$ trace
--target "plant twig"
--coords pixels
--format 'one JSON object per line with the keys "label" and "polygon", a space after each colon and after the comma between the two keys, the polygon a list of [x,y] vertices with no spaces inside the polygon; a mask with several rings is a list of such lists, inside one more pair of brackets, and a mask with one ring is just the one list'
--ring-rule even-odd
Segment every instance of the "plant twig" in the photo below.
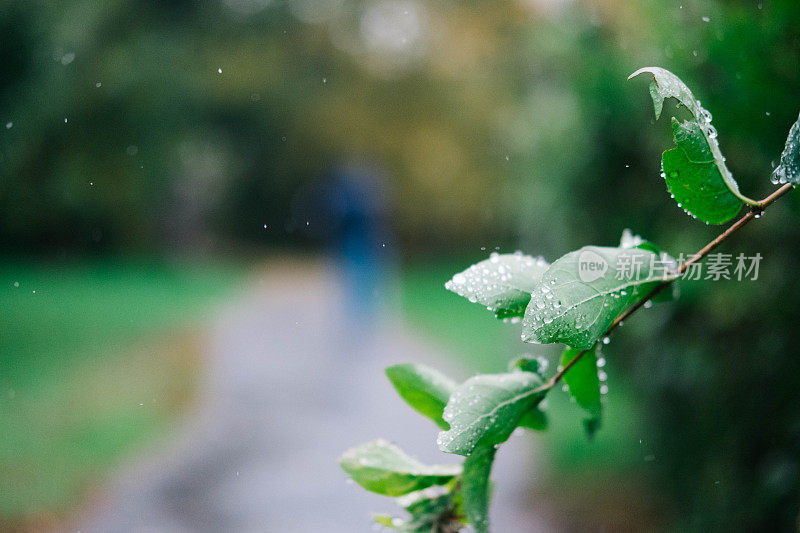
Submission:
{"label": "plant twig", "polygon": [[[758,202],[750,208],[748,212],[712,241],[680,265],[674,273],[674,277],[656,286],[648,295],[626,310],[609,326],[603,336],[608,336],[626,319],[640,308],[647,302],[666,288],[682,274],[693,264],[697,263],[731,236],[754,219],[759,217],[764,210],[778,199],[793,189],[794,184],[788,183],[778,189],[766,198]],[[559,371],[536,390],[542,392],[553,388],[563,377],[589,350],[582,350],[565,365]]]}

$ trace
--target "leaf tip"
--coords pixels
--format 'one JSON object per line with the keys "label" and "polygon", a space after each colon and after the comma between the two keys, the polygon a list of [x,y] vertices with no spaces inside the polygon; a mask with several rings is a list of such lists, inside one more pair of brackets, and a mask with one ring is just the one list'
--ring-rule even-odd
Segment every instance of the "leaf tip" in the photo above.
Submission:
{"label": "leaf tip", "polygon": [[644,67],[638,69],[628,76],[627,81],[628,79],[628,81],[641,74],[645,72],[650,72],[652,68],[653,67]]}

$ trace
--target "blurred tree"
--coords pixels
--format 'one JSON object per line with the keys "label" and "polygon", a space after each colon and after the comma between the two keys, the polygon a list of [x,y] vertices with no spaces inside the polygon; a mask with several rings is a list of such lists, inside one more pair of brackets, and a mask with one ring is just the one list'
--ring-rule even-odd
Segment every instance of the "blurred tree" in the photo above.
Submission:
{"label": "blurred tree", "polygon": [[[658,155],[670,142],[666,121],[647,128],[653,112],[640,84],[623,81],[637,67],[662,64],[686,80],[715,116],[722,148],[745,194],[766,196],[769,170],[798,111],[800,88],[800,4],[796,0],[730,1],[507,0],[423,3],[417,0],[268,2],[264,0],[55,2],[0,0],[0,243],[5,251],[126,251],[214,245],[217,236],[238,242],[280,244],[305,242],[289,207],[296,192],[344,159],[381,161],[395,181],[398,232],[404,252],[468,250],[477,257],[480,247],[522,247],[552,259],[585,243],[612,244],[626,225],[677,253],[692,251],[717,233],[680,214],[658,180]],[[675,314],[640,318],[609,350],[611,357],[626,360],[653,422],[646,439],[656,459],[640,475],[672,502],[665,519],[680,530],[783,530],[795,523],[800,499],[800,363],[791,334],[800,292],[790,273],[800,255],[793,223],[800,201],[794,194],[732,242],[737,251],[765,256],[759,282],[686,284]],[[658,330],[645,344],[636,336]]]}

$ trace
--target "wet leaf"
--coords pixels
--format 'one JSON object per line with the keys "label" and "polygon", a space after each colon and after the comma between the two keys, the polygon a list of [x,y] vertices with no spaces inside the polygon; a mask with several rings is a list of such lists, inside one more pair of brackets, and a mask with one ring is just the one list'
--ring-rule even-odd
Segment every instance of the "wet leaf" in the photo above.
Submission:
{"label": "wet leaf", "polygon": [[692,118],[682,123],[672,117],[673,136],[676,146],[662,154],[662,168],[668,189],[678,203],[687,213],[707,223],[720,224],[734,217],[745,202],[753,205],[753,201],[741,195],[737,184],[726,165],[717,140],[717,132],[711,124],[711,114],[705,110],[686,85],[676,76],[667,70],[657,67],[648,67],[635,71],[629,79],[645,72],[651,74],[650,93],[653,100],[656,119],[660,117],[665,99],[674,98],[690,112]]}
{"label": "wet leaf", "polygon": [[476,533],[489,533],[490,477],[491,470],[496,452],[495,446],[480,446],[464,461],[464,473],[462,479],[462,494],[464,506],[468,521]]}
{"label": "wet leaf", "polygon": [[347,450],[340,459],[340,465],[344,471],[348,473],[354,481],[367,490],[389,496],[400,496],[432,486],[445,484],[461,473],[461,465],[426,465],[407,455],[401,449],[385,440],[378,439]]}
{"label": "wet leaf", "polygon": [[686,121],[682,123],[673,118],[672,125],[676,148],[665,151],[662,155],[662,165],[667,187],[680,207],[699,219],[712,224],[721,224],[733,218],[741,209],[743,203],[730,189],[724,179],[711,151],[701,128],[696,122]]}
{"label": "wet leaf", "polygon": [[523,322],[522,339],[527,342],[546,343],[560,342],[578,349],[590,349],[621,313],[647,296],[662,280],[675,278],[653,252],[639,248],[617,248],[588,246],[567,254],[553,263],[543,276],[540,284],[534,291]]}
{"label": "wet leaf", "polygon": [[419,364],[401,364],[388,367],[385,371],[388,378],[402,398],[413,408],[421,414],[432,420],[442,429],[449,429],[449,425],[442,419],[443,410],[456,386],[455,382],[435,369]]}
{"label": "wet leaf", "polygon": [[[652,242],[644,239],[641,236],[633,234],[630,229],[625,228],[623,231],[620,241],[620,248],[639,248],[650,251],[658,255],[662,263],[667,266],[672,270],[676,270],[679,266],[677,260],[665,252],[661,251],[659,246]],[[676,279],[666,288],[654,296],[651,300],[655,303],[662,303],[676,300],[679,296],[680,292],[679,287],[679,281]]]}
{"label": "wet leaf", "polygon": [[508,365],[508,370],[511,372],[517,371],[532,372],[540,375],[540,377],[544,378],[544,372],[547,366],[547,360],[540,357],[534,357],[522,356],[510,361]]}
{"label": "wet leaf", "polygon": [[464,455],[469,455],[476,447],[499,444],[507,440],[527,411],[536,406],[545,395],[535,390],[543,382],[538,374],[518,371],[513,373],[479,375],[469,379],[457,387],[444,411],[444,418],[450,425],[450,430],[440,433],[436,443],[443,452]]}
{"label": "wet leaf", "polygon": [[650,251],[658,255],[661,253],[660,248],[655,244],[642,238],[640,235],[633,234],[631,230],[626,228],[621,235],[619,247],[622,248],[639,248]]}
{"label": "wet leaf", "polygon": [[796,184],[800,183],[800,117],[792,126],[788,135],[784,149],[781,155],[779,166],[773,171],[772,178],[773,183],[778,184],[792,183]]}
{"label": "wet leaf", "polygon": [[[601,385],[598,373],[596,347],[592,347],[564,374],[563,381],[567,385],[569,393],[575,400],[577,404],[588,412],[590,420],[596,420],[596,422],[585,426],[590,436],[598,429],[602,414]],[[569,348],[562,354],[561,365],[565,366],[581,353],[580,349]]]}
{"label": "wet leaf", "polygon": [[544,259],[524,255],[518,252],[511,254],[492,253],[489,259],[480,262],[457,274],[444,285],[447,289],[474,302],[482,304],[495,314],[496,318],[507,319],[523,316],[530,297],[530,291],[538,282],[548,265]]}
{"label": "wet leaf", "polygon": [[420,491],[398,498],[398,503],[409,513],[410,517],[406,519],[381,515],[372,516],[374,520],[379,524],[402,533],[427,533],[445,531],[457,531],[464,526],[463,517],[459,508],[460,494],[451,489],[443,494],[429,494],[431,489]]}
{"label": "wet leaf", "polygon": [[407,523],[402,531],[410,533],[426,533],[434,531],[453,531],[464,526],[463,520],[459,513],[457,500],[459,495],[453,492],[439,496],[427,497],[423,494],[405,506],[406,511],[410,513],[412,518]]}
{"label": "wet leaf", "polygon": [[537,431],[545,431],[548,427],[549,424],[547,414],[539,407],[535,407],[524,414],[519,423],[519,427],[521,427]]}
{"label": "wet leaf", "polygon": [[636,71],[629,76],[629,80],[643,73],[648,73],[652,75],[652,80],[649,86],[650,94],[654,104],[655,118],[659,120],[663,107],[664,101],[668,98],[674,98],[691,112],[694,117],[700,116],[702,108],[688,87],[676,76],[668,70],[658,67],[644,67]]}

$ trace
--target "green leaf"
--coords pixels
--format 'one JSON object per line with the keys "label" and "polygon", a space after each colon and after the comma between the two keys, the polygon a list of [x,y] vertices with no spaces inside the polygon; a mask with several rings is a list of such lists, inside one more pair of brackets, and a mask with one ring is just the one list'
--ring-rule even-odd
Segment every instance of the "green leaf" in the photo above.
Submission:
{"label": "green leaf", "polygon": [[456,386],[455,382],[435,369],[419,364],[401,364],[388,367],[385,371],[388,378],[402,398],[413,408],[421,414],[431,419],[442,429],[449,429],[449,425],[442,419],[443,410]]}
{"label": "green leaf", "polygon": [[[593,347],[584,354],[564,375],[563,379],[568,388],[570,395],[575,399],[577,404],[594,415],[600,414],[602,406],[601,400],[600,381],[598,375],[596,348]],[[562,353],[561,365],[565,367],[572,360],[580,354],[582,350],[569,348]]]}
{"label": "green leaf", "polygon": [[628,77],[629,80],[643,73],[647,73],[651,74],[653,78],[649,86],[650,92],[654,105],[655,116],[658,121],[662,112],[664,101],[668,98],[675,98],[678,102],[689,110],[695,118],[701,115],[703,110],[699,102],[695,98],[690,89],[676,76],[668,70],[658,67],[645,67],[637,70]]}
{"label": "green leaf", "polygon": [[584,430],[590,440],[593,438],[596,433],[600,428],[602,424],[602,420],[600,415],[595,416],[591,416],[583,420]]}
{"label": "green leaf", "polygon": [[464,473],[462,479],[462,494],[464,506],[468,521],[472,526],[476,533],[489,533],[490,474],[496,451],[495,446],[479,446],[464,462]]}
{"label": "green leaf", "polygon": [[411,516],[407,518],[392,517],[388,515],[373,515],[373,520],[377,523],[388,528],[404,533],[454,532],[463,529],[465,517],[463,512],[459,478],[458,483],[454,480],[445,486],[433,487],[411,493],[397,498],[397,502]]}
{"label": "green leaf", "polygon": [[691,215],[711,224],[721,224],[736,216],[743,204],[739,197],[731,191],[721,172],[721,168],[716,162],[702,128],[696,122],[686,121],[682,123],[673,118],[672,123],[674,139],[677,147],[666,151],[662,154],[662,164],[665,181],[668,189],[680,207]]}
{"label": "green leaf", "polygon": [[373,520],[378,524],[401,533],[428,533],[444,531],[458,531],[466,525],[452,510],[452,496],[446,495],[441,497],[422,500],[416,504],[420,508],[413,510],[411,519],[403,519],[386,515],[373,515]]}
{"label": "green leaf", "polygon": [[676,76],[667,70],[657,67],[648,67],[635,71],[629,79],[646,72],[652,75],[650,93],[653,100],[656,118],[660,117],[665,99],[674,98],[691,113],[692,119],[681,123],[673,117],[673,136],[677,147],[665,152],[662,157],[662,168],[668,189],[678,203],[687,213],[707,223],[720,224],[734,217],[741,208],[742,203],[755,204],[756,202],[742,195],[735,180],[726,165],[717,140],[717,132],[711,124],[711,114],[705,110],[686,85]]}
{"label": "green leaf", "polygon": [[440,433],[436,443],[443,452],[468,455],[477,447],[499,444],[507,440],[527,411],[536,406],[546,394],[535,389],[542,384],[541,377],[536,373],[518,371],[510,373],[478,375],[469,379],[457,387],[444,410],[444,420],[450,423],[450,430]]}
{"label": "green leaf", "polygon": [[521,427],[537,431],[545,431],[549,426],[547,415],[541,408],[537,407],[526,412],[521,419],[518,426]]}
{"label": "green leaf", "polygon": [[534,258],[518,252],[511,254],[492,253],[489,259],[480,262],[457,274],[444,285],[447,289],[476,303],[484,305],[500,319],[510,319],[523,316],[530,297],[530,291],[538,282],[548,265],[543,258]]}
{"label": "green leaf", "polygon": [[[678,269],[678,265],[677,261],[667,253],[661,251],[659,247],[655,244],[642,238],[641,236],[633,234],[630,229],[625,228],[623,231],[620,241],[620,248],[639,248],[650,251],[658,255],[663,264],[668,266],[672,270]],[[652,298],[653,303],[662,303],[676,300],[679,296],[679,284],[676,279],[666,288]]]}
{"label": "green leaf", "polygon": [[[582,356],[564,375],[563,379],[571,396],[575,399],[577,404],[588,412],[589,416],[584,422],[584,427],[590,439],[600,427],[602,412],[602,402],[601,385],[598,373],[596,350],[596,345]],[[561,365],[565,367],[568,363],[578,356],[581,350],[569,348],[562,354]]]}
{"label": "green leaf", "polygon": [[540,284],[534,291],[523,322],[522,339],[527,342],[546,343],[560,342],[577,349],[589,349],[603,335],[615,319],[625,310],[647,296],[657,285],[666,279],[675,278],[660,262],[660,258],[650,251],[637,248],[617,248],[588,246],[567,254],[553,263],[543,276]]}
{"label": "green leaf", "polygon": [[372,518],[374,522],[384,527],[392,529],[396,529],[396,526],[399,519],[395,519],[389,515],[383,514],[374,514]]}
{"label": "green leaf", "polygon": [[[576,403],[588,412],[589,416],[584,422],[584,428],[590,439],[600,427],[602,414],[602,400],[601,385],[598,373],[596,350],[596,344],[582,356],[564,375],[563,379],[571,396],[575,399]],[[569,348],[562,354],[561,365],[565,367],[571,361],[580,354],[581,350]]]}
{"label": "green leaf", "polygon": [[543,374],[547,367],[547,360],[541,357],[521,356],[509,362],[508,369],[511,372],[519,371],[530,372],[538,374],[543,378]]}
{"label": "green leaf", "polygon": [[409,456],[396,446],[382,439],[378,439],[347,450],[340,459],[340,466],[357,483],[366,490],[389,496],[399,496],[432,486],[445,484],[461,473],[461,467],[457,465],[425,465]]}
{"label": "green leaf", "polygon": [[800,183],[800,117],[792,126],[789,132],[784,149],[781,155],[779,166],[774,169],[772,176],[772,183],[779,184],[791,183],[796,184]]}
{"label": "green leaf", "polygon": [[620,240],[619,247],[624,249],[631,248],[638,248],[650,251],[657,255],[661,254],[660,248],[655,244],[644,239],[640,236],[632,233],[630,229],[627,228],[623,230]]}
{"label": "green leaf", "polygon": [[444,531],[455,531],[462,528],[464,524],[456,499],[458,495],[453,491],[446,494],[430,496],[426,494],[427,490],[405,497],[407,498],[414,497],[411,501],[403,504],[407,512],[411,514],[411,520],[407,521],[398,529],[405,533],[426,533]]}

